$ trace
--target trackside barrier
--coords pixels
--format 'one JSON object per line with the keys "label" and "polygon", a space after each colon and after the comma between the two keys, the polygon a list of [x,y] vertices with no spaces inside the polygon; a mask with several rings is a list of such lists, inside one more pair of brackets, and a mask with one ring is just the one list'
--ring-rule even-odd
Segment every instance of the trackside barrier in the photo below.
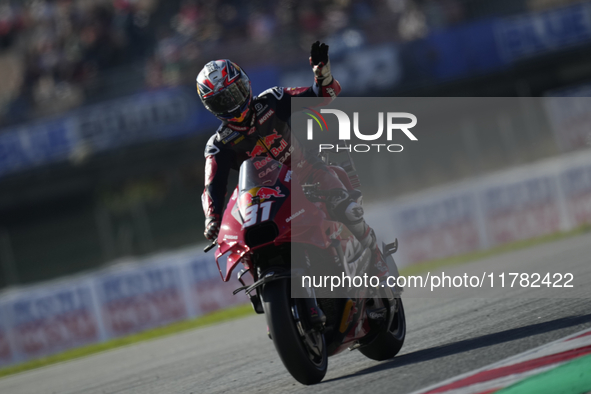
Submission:
{"label": "trackside barrier", "polygon": [[212,254],[204,255],[202,247],[194,247],[180,251],[164,253],[141,259],[125,259],[103,269],[85,274],[25,287],[10,289],[0,294],[0,367],[48,355],[72,348],[122,336],[194,317],[226,307],[248,302],[243,293],[233,297],[232,291],[241,285],[234,278],[227,283],[222,281]]}
{"label": "trackside barrier", "polygon": [[[388,202],[368,207],[366,217],[383,241],[390,242],[396,237],[401,241],[396,263],[403,266],[423,261],[443,258],[496,246],[507,243],[573,229],[581,225],[591,222],[591,150],[586,150],[494,173],[478,178],[429,189]],[[383,220],[387,216],[390,220]]]}
{"label": "trackside barrier", "polygon": [[[162,253],[145,258],[119,260],[101,270],[26,287],[9,289],[0,294],[0,367],[44,356],[82,345],[99,342],[197,316],[228,306],[248,302],[243,293],[233,297],[232,290],[240,286],[234,276],[229,283],[222,282],[212,254],[204,254],[201,246],[173,252]],[[479,250],[505,243],[571,229],[591,221],[591,151],[582,151],[536,163],[420,192],[368,207],[365,216],[384,242],[399,238],[400,248],[395,258],[400,266]]]}
{"label": "trackside barrier", "polygon": [[7,321],[4,316],[1,307],[0,310],[0,366],[6,365],[13,360],[13,355],[9,340],[7,331],[5,326]]}
{"label": "trackside barrier", "polygon": [[95,305],[96,298],[92,296],[91,284],[87,278],[75,278],[41,285],[26,289],[20,289],[4,295],[2,304],[3,308],[2,315],[10,349],[1,352],[10,356],[9,362],[20,361],[44,356],[70,348],[92,343],[101,340],[100,320],[96,312]]}
{"label": "trackside barrier", "polygon": [[94,278],[94,283],[100,315],[107,338],[117,337],[188,318],[190,316],[187,298],[184,291],[180,267],[175,261],[165,258],[156,262],[149,261],[144,265],[139,266],[135,265],[120,267],[100,273]]}

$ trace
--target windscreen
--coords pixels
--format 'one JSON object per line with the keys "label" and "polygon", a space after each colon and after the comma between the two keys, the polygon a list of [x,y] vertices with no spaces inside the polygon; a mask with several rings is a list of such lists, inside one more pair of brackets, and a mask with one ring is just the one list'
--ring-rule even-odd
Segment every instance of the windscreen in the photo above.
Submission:
{"label": "windscreen", "polygon": [[[275,184],[281,170],[282,164],[269,158],[260,157],[258,158],[254,158],[244,161],[240,168],[239,179],[239,187],[241,193],[250,190],[255,187],[262,186],[269,186]],[[263,165],[259,164],[264,161]]]}

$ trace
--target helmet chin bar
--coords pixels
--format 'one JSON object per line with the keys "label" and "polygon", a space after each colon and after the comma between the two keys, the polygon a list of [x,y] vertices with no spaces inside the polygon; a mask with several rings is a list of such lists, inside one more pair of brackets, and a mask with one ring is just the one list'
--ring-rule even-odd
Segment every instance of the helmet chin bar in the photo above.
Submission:
{"label": "helmet chin bar", "polygon": [[246,123],[252,119],[253,112],[251,107],[252,101],[252,96],[247,102],[245,110],[241,112],[238,109],[230,114],[235,116],[231,118],[216,116],[225,123],[230,123],[238,125],[242,125]]}
{"label": "helmet chin bar", "polygon": [[242,120],[240,116],[225,120],[227,123],[232,123],[238,125],[242,125],[249,122],[248,121],[252,119],[252,112],[249,107],[245,112],[246,112],[246,114],[242,116]]}

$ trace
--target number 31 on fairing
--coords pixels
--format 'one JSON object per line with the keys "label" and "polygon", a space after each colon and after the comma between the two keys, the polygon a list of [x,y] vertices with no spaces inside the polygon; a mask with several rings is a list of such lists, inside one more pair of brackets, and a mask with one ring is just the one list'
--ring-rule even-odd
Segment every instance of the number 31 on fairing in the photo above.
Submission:
{"label": "number 31 on fairing", "polygon": [[273,201],[268,201],[263,203],[255,205],[252,205],[246,209],[245,214],[243,228],[248,227],[258,223],[257,218],[258,220],[259,205],[261,213],[260,221],[261,223],[265,221],[269,220],[271,208]]}

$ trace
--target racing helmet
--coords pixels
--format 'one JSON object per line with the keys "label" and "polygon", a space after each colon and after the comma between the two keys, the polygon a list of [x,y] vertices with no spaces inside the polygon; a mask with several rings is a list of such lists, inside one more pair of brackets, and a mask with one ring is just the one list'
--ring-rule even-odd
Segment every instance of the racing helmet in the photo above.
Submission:
{"label": "racing helmet", "polygon": [[244,71],[236,64],[227,59],[211,61],[205,65],[198,75],[196,81],[197,91],[201,100],[206,108],[219,119],[225,122],[236,123],[241,123],[248,119],[251,113],[252,91],[250,80]]}

